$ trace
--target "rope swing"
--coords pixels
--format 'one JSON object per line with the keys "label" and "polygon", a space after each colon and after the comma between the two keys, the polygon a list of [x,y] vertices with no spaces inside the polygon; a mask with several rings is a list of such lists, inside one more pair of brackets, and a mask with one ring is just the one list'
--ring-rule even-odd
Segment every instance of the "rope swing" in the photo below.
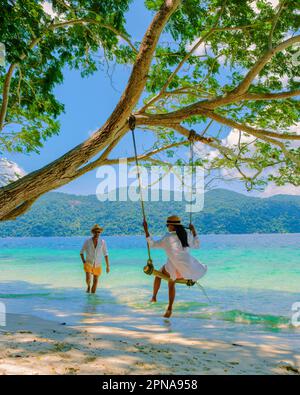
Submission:
{"label": "rope swing", "polygon": [[[138,184],[143,220],[146,221],[146,215],[143,196],[142,193],[142,188],[141,175],[138,157],[137,150],[135,134],[136,120],[134,115],[130,115],[128,119],[129,128],[131,129],[135,160],[137,170]],[[153,275],[158,277],[169,282],[170,278],[168,276],[159,271],[154,268],[153,261],[151,257],[151,252],[149,244],[147,242],[147,246],[148,258],[147,263],[143,270],[145,274],[149,275]],[[191,153],[192,155],[192,173],[193,171],[193,146],[195,131],[192,130],[189,137]],[[177,279],[175,282],[179,284],[184,284],[188,286],[192,286],[196,283],[190,279]],[[190,222],[192,217],[192,213],[190,211]]]}

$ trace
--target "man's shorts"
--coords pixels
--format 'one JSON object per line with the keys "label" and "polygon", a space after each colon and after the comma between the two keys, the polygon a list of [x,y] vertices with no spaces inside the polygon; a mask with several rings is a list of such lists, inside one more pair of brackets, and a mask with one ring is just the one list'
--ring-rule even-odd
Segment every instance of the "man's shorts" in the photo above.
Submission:
{"label": "man's shorts", "polygon": [[86,262],[84,265],[84,270],[86,273],[90,273],[94,275],[95,276],[100,276],[102,271],[102,270],[101,266],[94,266],[91,264]]}

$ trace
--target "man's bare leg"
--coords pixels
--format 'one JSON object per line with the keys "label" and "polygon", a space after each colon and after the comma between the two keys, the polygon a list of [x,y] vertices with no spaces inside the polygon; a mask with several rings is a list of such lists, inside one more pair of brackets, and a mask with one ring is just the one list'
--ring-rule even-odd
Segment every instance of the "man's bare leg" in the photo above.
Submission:
{"label": "man's bare leg", "polygon": [[86,280],[87,288],[86,292],[89,293],[90,293],[90,292],[91,286],[90,288],[91,280],[91,274],[87,272],[86,273]]}
{"label": "man's bare leg", "polygon": [[90,292],[95,293],[97,288],[98,282],[98,280],[99,276],[95,276],[94,274],[93,281],[92,291]]}
{"label": "man's bare leg", "polygon": [[175,281],[170,281],[168,282],[169,292],[169,304],[165,314],[164,313],[164,317],[169,318],[172,314],[172,309],[175,298],[176,291],[175,290]]}

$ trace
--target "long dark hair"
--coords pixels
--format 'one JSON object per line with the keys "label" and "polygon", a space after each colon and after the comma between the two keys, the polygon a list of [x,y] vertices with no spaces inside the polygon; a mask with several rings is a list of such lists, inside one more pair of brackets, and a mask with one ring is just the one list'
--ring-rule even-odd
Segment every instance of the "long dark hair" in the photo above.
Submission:
{"label": "long dark hair", "polygon": [[187,232],[183,226],[184,225],[174,225],[176,233],[181,243],[183,248],[188,247],[189,247],[188,240]]}

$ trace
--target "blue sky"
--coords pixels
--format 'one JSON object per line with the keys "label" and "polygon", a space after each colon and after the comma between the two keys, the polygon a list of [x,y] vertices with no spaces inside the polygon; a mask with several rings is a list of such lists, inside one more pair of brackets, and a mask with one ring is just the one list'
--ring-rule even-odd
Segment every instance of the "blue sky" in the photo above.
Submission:
{"label": "blue sky", "polygon": [[[45,142],[45,146],[40,150],[40,154],[34,154],[26,155],[18,154],[6,155],[8,159],[14,161],[27,172],[31,172],[52,161],[86,139],[89,135],[103,124],[116,104],[122,92],[126,85],[130,71],[129,66],[117,65],[114,70],[112,66],[109,67],[109,73],[113,73],[110,79],[106,70],[97,72],[96,74],[87,78],[81,78],[80,73],[76,71],[65,70],[65,76],[64,83],[55,89],[55,93],[61,102],[65,104],[65,113],[61,117],[61,131],[59,136],[55,136]],[[127,27],[133,41],[140,41],[146,29],[152,18],[152,13],[144,8],[144,2],[139,0],[134,2],[131,6],[127,19]],[[61,191],[79,194],[88,194],[95,193],[95,189],[97,184],[96,170],[83,176],[79,179],[61,188]],[[114,151],[114,155],[120,154],[121,156],[132,155],[132,150],[131,141],[128,137],[122,141],[122,143],[119,148]]]}

